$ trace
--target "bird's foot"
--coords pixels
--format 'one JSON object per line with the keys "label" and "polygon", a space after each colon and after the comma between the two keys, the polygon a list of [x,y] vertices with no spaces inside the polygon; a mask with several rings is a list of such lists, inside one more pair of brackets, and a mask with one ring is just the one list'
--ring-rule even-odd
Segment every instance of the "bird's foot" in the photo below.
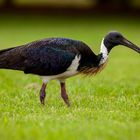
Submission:
{"label": "bird's foot", "polygon": [[63,99],[67,106],[68,107],[70,107],[70,101],[69,103],[68,95],[66,93],[62,93],[62,95],[61,95]]}
{"label": "bird's foot", "polygon": [[61,88],[61,96],[68,107],[70,107],[70,104],[67,93],[66,92],[65,86],[65,82],[60,82]]}
{"label": "bird's foot", "polygon": [[70,103],[68,99],[65,103],[66,103],[67,107],[70,107]]}
{"label": "bird's foot", "polygon": [[40,91],[40,101],[43,106],[45,103],[45,98],[46,94],[45,89],[46,89],[46,85],[47,84],[43,83]]}
{"label": "bird's foot", "polygon": [[45,98],[46,94],[43,92],[41,92],[40,95],[40,101],[42,105],[45,105]]}

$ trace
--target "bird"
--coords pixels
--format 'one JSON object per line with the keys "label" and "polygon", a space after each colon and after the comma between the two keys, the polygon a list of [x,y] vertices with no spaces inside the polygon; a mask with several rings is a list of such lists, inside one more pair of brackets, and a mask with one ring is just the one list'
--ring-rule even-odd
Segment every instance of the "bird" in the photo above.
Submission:
{"label": "bird", "polygon": [[110,31],[102,40],[99,54],[96,55],[89,46],[82,41],[66,38],[61,38],[57,37],[55,38],[48,38],[36,41],[23,45],[6,49],[0,50],[0,69],[9,69],[22,71],[26,74],[31,74],[38,75],[42,80],[42,84],[39,95],[41,104],[45,105],[46,89],[47,85],[49,81],[53,80],[57,80],[60,82],[61,92],[61,96],[67,106],[69,107],[70,103],[66,89],[66,79],[79,74],[90,75],[88,76],[94,75],[101,71],[105,67],[108,60],[109,54],[113,48],[119,45],[127,47],[139,53],[140,53],[140,48],[125,38],[120,32],[116,31]]}

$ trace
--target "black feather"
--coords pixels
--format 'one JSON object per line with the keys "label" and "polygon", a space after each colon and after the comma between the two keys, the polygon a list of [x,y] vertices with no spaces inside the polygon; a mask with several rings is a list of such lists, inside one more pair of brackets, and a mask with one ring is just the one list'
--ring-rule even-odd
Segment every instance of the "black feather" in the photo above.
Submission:
{"label": "black feather", "polygon": [[88,65],[92,64],[89,62],[94,61],[96,62],[96,57],[97,57],[88,46],[84,43],[80,41],[64,38],[49,38],[47,39],[41,40],[29,43],[28,44],[13,48],[6,49],[0,51],[0,68],[2,68],[18,70],[24,71],[25,73],[29,73],[41,75],[56,75],[62,73],[67,70],[68,66],[69,67],[76,55],[81,55],[80,65],[78,68],[79,71],[84,64],[84,67],[88,61]]}

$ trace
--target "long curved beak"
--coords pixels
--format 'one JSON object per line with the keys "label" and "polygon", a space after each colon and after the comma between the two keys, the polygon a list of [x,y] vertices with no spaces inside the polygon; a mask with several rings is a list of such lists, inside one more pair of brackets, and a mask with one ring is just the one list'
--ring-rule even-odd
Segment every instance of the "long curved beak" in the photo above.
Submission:
{"label": "long curved beak", "polygon": [[121,44],[139,53],[140,53],[140,48],[138,47],[134,44],[128,40],[124,38],[121,42]]}

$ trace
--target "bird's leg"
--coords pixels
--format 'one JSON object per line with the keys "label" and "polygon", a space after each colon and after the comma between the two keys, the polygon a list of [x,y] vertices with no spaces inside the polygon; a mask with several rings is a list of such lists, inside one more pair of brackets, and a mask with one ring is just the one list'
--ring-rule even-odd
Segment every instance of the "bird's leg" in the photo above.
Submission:
{"label": "bird's leg", "polygon": [[65,82],[60,82],[61,88],[61,97],[62,97],[64,101],[67,105],[69,108],[70,105],[67,93],[66,94]]}
{"label": "bird's leg", "polygon": [[45,105],[43,104],[45,104],[45,100],[46,92],[45,93],[46,85],[48,84],[44,83],[43,82],[40,92],[40,100],[41,104]]}

